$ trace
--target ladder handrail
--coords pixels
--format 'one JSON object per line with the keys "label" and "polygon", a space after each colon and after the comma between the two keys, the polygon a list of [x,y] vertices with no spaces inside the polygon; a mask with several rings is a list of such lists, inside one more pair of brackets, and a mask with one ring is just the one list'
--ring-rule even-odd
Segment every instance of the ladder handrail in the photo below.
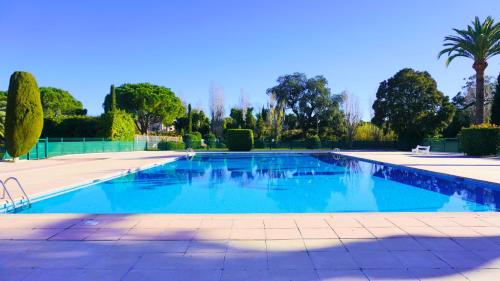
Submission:
{"label": "ladder handrail", "polygon": [[6,193],[9,198],[13,206],[14,210],[16,210],[16,206],[14,201],[4,182],[0,180],[0,184],[2,185],[3,189],[3,196],[2,198],[6,197],[5,196]]}
{"label": "ladder handrail", "polygon": [[4,187],[5,191],[6,189],[5,185],[6,186],[8,182],[12,180],[16,182],[20,190],[21,190],[29,205],[30,208],[31,206],[31,199],[30,201],[29,197],[22,186],[19,180],[15,177],[8,177],[8,178],[4,180],[3,185],[4,183]]}

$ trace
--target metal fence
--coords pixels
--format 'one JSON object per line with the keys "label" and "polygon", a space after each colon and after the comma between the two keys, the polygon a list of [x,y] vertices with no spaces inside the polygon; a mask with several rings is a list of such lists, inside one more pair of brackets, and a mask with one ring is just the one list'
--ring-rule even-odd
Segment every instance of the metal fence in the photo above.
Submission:
{"label": "metal fence", "polygon": [[[138,151],[147,150],[147,142],[143,140],[125,141],[114,141],[103,138],[43,138],[45,139],[40,139],[33,149],[26,154],[19,157],[21,159],[42,159],[57,156],[71,154],[80,154],[88,153],[109,152]],[[4,151],[0,151],[0,155],[3,154],[3,159],[11,159],[10,155]]]}
{"label": "metal fence", "polygon": [[426,146],[430,146],[431,151],[438,152],[462,152],[460,148],[460,143],[458,138],[444,138],[440,139],[424,139],[423,143],[422,145]]}
{"label": "metal fence", "polygon": [[149,150],[153,150],[158,149],[158,145],[160,142],[164,142],[168,141],[173,142],[178,142],[182,141],[182,137],[174,136],[156,136],[142,135],[138,135],[136,136],[135,137],[135,141],[138,142],[145,142],[147,145],[147,149]]}

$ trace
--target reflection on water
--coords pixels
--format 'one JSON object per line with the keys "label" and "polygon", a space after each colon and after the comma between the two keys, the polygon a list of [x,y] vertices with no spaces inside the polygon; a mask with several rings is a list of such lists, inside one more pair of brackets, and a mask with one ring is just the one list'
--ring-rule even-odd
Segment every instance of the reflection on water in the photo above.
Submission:
{"label": "reflection on water", "polygon": [[161,166],[35,203],[28,212],[139,213],[232,213],[315,212],[380,211],[475,211],[498,210],[500,205],[500,192],[475,183],[435,176],[410,170],[375,164],[344,157],[339,158],[327,153],[311,154],[261,153],[263,154],[199,154],[191,160],[183,159]]}

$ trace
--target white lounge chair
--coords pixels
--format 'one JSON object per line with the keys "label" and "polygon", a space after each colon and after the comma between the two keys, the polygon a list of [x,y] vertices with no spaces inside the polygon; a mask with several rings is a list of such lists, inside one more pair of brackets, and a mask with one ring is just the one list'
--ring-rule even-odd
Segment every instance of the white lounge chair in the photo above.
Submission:
{"label": "white lounge chair", "polygon": [[417,145],[417,147],[413,149],[412,150],[412,154],[429,154],[430,152],[430,146],[423,146]]}

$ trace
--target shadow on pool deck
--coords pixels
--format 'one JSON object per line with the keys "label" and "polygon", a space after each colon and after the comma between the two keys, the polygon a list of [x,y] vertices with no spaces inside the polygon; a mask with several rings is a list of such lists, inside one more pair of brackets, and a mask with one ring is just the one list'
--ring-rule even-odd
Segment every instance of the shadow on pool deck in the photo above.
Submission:
{"label": "shadow on pool deck", "polygon": [[[461,275],[480,269],[496,269],[495,274],[500,273],[500,236],[478,237],[456,237],[452,238],[427,236],[391,236],[380,239],[326,239],[293,240],[225,240],[210,240],[197,230],[149,230],[145,228],[128,227],[126,219],[134,216],[120,215],[95,220],[95,215],[82,215],[76,218],[54,220],[50,223],[36,225],[31,236],[25,236],[13,228],[1,229],[0,252],[0,279],[4,281],[11,280],[348,280],[378,280],[407,280],[454,277],[466,279]],[[91,237],[100,231],[105,235]],[[28,215],[18,218],[22,222]],[[99,221],[104,224],[92,224]],[[132,229],[138,229],[134,235]]]}

